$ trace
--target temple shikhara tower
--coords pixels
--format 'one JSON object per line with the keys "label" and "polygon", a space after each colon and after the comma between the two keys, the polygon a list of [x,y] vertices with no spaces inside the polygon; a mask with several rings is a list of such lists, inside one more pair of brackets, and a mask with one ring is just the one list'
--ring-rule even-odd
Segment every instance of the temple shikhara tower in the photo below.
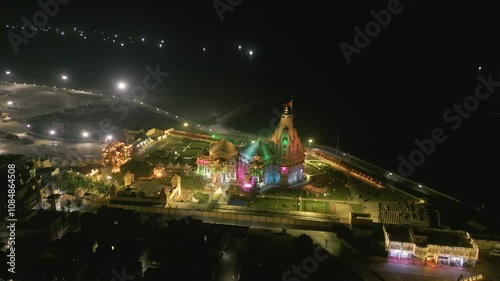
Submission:
{"label": "temple shikhara tower", "polygon": [[257,183],[262,183],[265,185],[277,184],[283,186],[291,185],[304,181],[303,165],[305,158],[304,150],[296,129],[293,124],[292,106],[292,102],[285,104],[284,110],[279,123],[273,134],[267,142],[259,140],[241,149],[238,159],[238,179],[243,182],[244,187],[249,188],[253,186]]}
{"label": "temple shikhara tower", "polygon": [[273,146],[273,150],[275,159],[275,163],[279,168],[279,185],[288,185],[304,181],[303,168],[303,164],[305,160],[305,155],[304,150],[296,129],[293,124],[293,117],[291,112],[292,106],[291,102],[286,105],[279,124],[270,140]]}

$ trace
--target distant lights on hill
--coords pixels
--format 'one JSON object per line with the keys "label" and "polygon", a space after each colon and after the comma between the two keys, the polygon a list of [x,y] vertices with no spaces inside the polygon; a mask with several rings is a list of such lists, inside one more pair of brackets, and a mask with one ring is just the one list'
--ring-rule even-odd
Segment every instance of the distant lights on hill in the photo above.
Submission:
{"label": "distant lights on hill", "polygon": [[[66,28],[58,28],[50,26],[37,28],[34,26],[21,26],[9,24],[6,24],[5,27],[11,29],[31,29],[36,31],[39,30],[45,32],[53,32],[61,36],[67,36],[74,37],[70,34],[75,34],[79,38],[84,40],[92,38],[98,39],[100,41],[108,42],[116,44],[115,46],[124,47],[125,43],[132,44],[137,40],[140,42],[146,42],[146,37],[142,36],[138,37],[127,35],[123,35],[120,33],[107,33],[98,29],[91,29],[87,30],[81,29],[75,26],[67,28],[68,34],[64,29]],[[151,42],[157,42],[152,45],[160,49],[164,47],[166,40],[163,38],[156,38],[158,39],[148,40]],[[249,49],[248,53],[251,58],[254,54],[254,51]],[[243,50],[243,45],[237,45],[239,51]],[[203,52],[207,52],[207,46],[201,47]],[[118,40],[117,38],[125,38],[126,42],[122,40]],[[139,38],[135,40],[133,38]],[[481,70],[481,67],[478,68]]]}

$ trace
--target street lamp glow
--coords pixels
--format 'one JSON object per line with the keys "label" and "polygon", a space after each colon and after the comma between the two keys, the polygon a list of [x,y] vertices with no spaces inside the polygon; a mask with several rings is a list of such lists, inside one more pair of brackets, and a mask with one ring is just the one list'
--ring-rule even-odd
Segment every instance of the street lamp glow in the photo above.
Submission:
{"label": "street lamp glow", "polygon": [[311,144],[313,141],[314,140],[310,139],[308,140],[309,146],[310,149]]}
{"label": "street lamp glow", "polygon": [[69,78],[65,75],[63,75],[62,78],[63,80],[67,80]]}
{"label": "street lamp glow", "polygon": [[106,138],[108,140],[112,140],[113,138],[113,136],[111,135],[107,135]]}
{"label": "street lamp glow", "polygon": [[89,133],[85,131],[82,133],[82,136],[86,138],[87,137],[89,136]]}
{"label": "street lamp glow", "polygon": [[206,51],[206,48],[203,48],[203,51]]}
{"label": "street lamp glow", "polygon": [[240,45],[238,47],[240,51],[242,48],[242,46]]}
{"label": "street lamp glow", "polygon": [[249,51],[249,55],[252,56],[253,55],[253,51]]}
{"label": "street lamp glow", "polygon": [[12,73],[10,71],[6,71],[5,73],[6,75],[10,75]]}
{"label": "street lamp glow", "polygon": [[117,86],[119,90],[123,90],[126,89],[127,85],[123,82],[118,82]]}
{"label": "street lamp glow", "polygon": [[50,130],[49,134],[50,132],[50,135],[55,135],[55,130]]}
{"label": "street lamp glow", "polygon": [[144,42],[145,40],[145,38],[140,39]]}
{"label": "street lamp glow", "polygon": [[14,103],[12,101],[8,101],[7,103],[8,105],[12,105]]}
{"label": "street lamp glow", "polygon": [[185,126],[183,127],[186,127],[190,124],[187,123],[182,124]]}

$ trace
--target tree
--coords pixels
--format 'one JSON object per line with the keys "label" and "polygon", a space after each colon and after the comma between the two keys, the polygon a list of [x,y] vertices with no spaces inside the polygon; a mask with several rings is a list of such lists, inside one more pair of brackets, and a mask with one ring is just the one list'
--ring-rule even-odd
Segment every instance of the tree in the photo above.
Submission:
{"label": "tree", "polygon": [[133,174],[137,177],[147,177],[151,176],[153,170],[152,166],[145,162],[140,161],[133,159],[131,159],[131,160],[121,166],[120,168],[123,174],[125,174],[129,172]]}
{"label": "tree", "polygon": [[64,192],[70,194],[76,194],[78,190],[83,189],[88,190],[90,187],[90,181],[86,178],[83,176],[76,173],[70,171],[70,172],[63,173],[58,176],[55,181],[56,185],[56,187],[60,189]]}
{"label": "tree", "polygon": [[112,183],[108,183],[103,181],[97,181],[92,184],[92,188],[93,192],[94,192],[105,199],[109,197],[109,192],[112,185]]}

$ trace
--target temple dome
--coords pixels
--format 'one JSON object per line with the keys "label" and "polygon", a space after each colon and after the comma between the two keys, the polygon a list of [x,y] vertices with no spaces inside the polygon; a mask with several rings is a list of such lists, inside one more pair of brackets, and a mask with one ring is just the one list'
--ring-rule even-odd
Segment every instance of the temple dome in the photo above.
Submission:
{"label": "temple dome", "polygon": [[237,149],[235,145],[228,141],[224,139],[215,143],[210,146],[209,151],[210,155],[219,154],[232,155],[236,155],[237,151]]}

